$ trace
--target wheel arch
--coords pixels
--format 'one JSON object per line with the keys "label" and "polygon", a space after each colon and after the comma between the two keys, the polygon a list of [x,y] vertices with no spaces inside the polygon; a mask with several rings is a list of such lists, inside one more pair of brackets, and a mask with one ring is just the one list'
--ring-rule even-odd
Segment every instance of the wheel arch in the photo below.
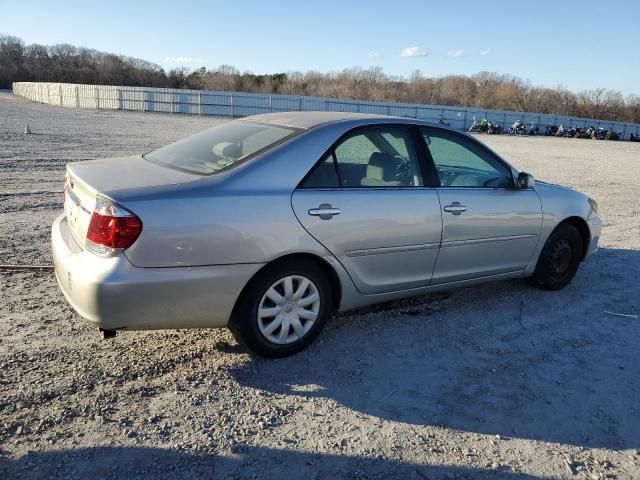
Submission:
{"label": "wheel arch", "polygon": [[267,263],[254,273],[250,279],[246,283],[237,298],[232,311],[232,317],[234,316],[237,306],[243,299],[247,290],[258,275],[266,269],[285,261],[293,259],[304,259],[312,262],[322,269],[330,283],[332,294],[332,310],[338,310],[342,296],[342,285],[339,276],[333,267],[325,260],[321,257],[317,255],[309,253],[294,253],[281,256]]}
{"label": "wheel arch", "polygon": [[567,224],[571,225],[577,229],[579,233],[582,240],[583,248],[582,256],[581,260],[584,259],[588,251],[591,238],[591,232],[587,223],[584,219],[578,216],[572,216],[566,218],[557,225],[554,229],[554,232],[561,224]]}

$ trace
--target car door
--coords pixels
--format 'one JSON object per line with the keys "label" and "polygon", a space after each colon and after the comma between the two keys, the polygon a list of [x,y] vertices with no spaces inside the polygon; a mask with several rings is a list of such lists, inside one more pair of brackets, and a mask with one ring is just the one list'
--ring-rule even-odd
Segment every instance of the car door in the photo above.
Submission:
{"label": "car door", "polygon": [[429,284],[437,257],[442,227],[438,196],[433,186],[424,186],[424,158],[416,154],[417,133],[410,127],[391,125],[359,128],[346,135],[331,148],[310,172],[293,194],[292,205],[296,216],[307,231],[322,244],[343,264],[359,291],[366,294],[372,294],[421,287]]}
{"label": "car door", "polygon": [[443,231],[440,251],[434,271],[432,283],[438,284],[524,270],[530,262],[537,243],[542,221],[541,202],[535,190],[515,188],[512,170],[496,155],[477,141],[465,135],[438,128],[422,128],[421,132],[427,148],[427,153],[435,167],[440,185],[436,188],[442,210]]}

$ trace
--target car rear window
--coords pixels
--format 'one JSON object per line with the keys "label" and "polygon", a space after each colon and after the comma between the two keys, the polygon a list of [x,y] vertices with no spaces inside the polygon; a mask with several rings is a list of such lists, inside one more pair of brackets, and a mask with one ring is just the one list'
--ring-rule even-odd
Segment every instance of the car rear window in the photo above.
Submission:
{"label": "car rear window", "polygon": [[196,174],[209,175],[231,168],[254,155],[278,144],[296,134],[299,130],[293,128],[241,121],[234,121],[218,126],[143,155],[147,160],[163,165]]}

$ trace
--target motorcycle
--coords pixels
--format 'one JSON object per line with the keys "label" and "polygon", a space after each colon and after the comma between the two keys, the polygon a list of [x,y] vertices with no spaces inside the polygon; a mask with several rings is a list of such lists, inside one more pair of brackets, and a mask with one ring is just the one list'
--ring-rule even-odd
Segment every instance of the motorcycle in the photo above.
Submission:
{"label": "motorcycle", "polygon": [[502,127],[496,123],[494,122],[489,122],[488,125],[487,134],[493,134],[498,135],[502,134]]}
{"label": "motorcycle", "polygon": [[475,117],[473,117],[473,122],[470,128],[469,129],[469,133],[486,133],[488,129],[489,123],[487,119],[482,119],[479,123],[477,122]]}
{"label": "motorcycle", "polygon": [[609,130],[605,136],[605,140],[609,140],[616,141],[620,139],[620,135],[619,133],[612,130]]}
{"label": "motorcycle", "polygon": [[517,120],[508,130],[508,134],[511,135],[525,135],[528,133],[527,128],[522,120]]}
{"label": "motorcycle", "polygon": [[571,127],[570,129],[566,130],[566,136],[569,138],[574,138],[580,133],[580,129],[576,127]]}
{"label": "motorcycle", "polygon": [[583,139],[587,139],[591,138],[589,128],[585,129],[577,128],[575,138]]}
{"label": "motorcycle", "polygon": [[545,135],[548,136],[555,136],[558,131],[558,127],[555,124],[549,123],[545,126]]}
{"label": "motorcycle", "polygon": [[529,136],[533,136],[538,135],[539,131],[539,127],[536,126],[532,123],[527,133]]}

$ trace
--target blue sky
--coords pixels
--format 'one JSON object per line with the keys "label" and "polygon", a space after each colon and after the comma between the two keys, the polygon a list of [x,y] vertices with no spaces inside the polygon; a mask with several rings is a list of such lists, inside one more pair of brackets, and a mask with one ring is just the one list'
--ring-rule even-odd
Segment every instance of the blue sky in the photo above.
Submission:
{"label": "blue sky", "polygon": [[476,73],[483,70],[517,75],[537,85],[552,86],[563,85],[572,90],[603,87],[640,95],[640,0],[560,2],[482,1],[317,1],[187,1],[176,2],[152,1],[30,1],[0,0],[0,32],[21,37],[27,43],[55,44],[64,42],[145,59],[169,68],[180,64],[191,68],[229,64],[256,73],[316,70],[326,72],[356,66],[381,65],[387,74],[406,76],[418,68],[427,76]]}

